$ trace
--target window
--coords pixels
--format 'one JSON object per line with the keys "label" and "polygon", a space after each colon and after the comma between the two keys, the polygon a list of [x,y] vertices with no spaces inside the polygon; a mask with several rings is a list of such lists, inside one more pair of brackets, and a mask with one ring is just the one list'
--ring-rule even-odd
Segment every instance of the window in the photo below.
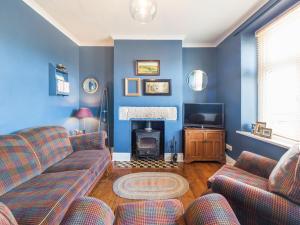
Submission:
{"label": "window", "polygon": [[300,141],[300,4],[293,8],[283,15],[264,27],[256,33],[258,44],[258,79],[259,91],[258,96],[259,104],[258,108],[259,120],[267,122],[268,127],[273,128],[273,134],[298,141]]}

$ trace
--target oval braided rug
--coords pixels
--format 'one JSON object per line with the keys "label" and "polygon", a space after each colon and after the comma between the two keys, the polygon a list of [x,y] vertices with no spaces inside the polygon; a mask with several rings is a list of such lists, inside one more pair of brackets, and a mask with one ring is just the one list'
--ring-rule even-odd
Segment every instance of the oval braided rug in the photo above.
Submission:
{"label": "oval braided rug", "polygon": [[181,176],[174,173],[158,172],[145,172],[141,173],[135,173],[126,175],[119,178],[114,182],[113,187],[114,192],[119,196],[123,198],[129,199],[142,200],[152,200],[165,199],[176,198],[181,196],[186,193],[189,189],[189,184],[187,180]]}

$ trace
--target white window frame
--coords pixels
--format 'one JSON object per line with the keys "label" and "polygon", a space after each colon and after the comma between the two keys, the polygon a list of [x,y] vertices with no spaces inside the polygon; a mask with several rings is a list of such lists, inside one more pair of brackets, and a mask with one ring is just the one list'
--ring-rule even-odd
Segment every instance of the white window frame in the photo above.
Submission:
{"label": "white window frame", "polygon": [[[264,65],[262,65],[261,61],[264,61],[261,59],[265,56],[261,53],[259,54],[258,55],[258,118],[259,122],[264,120],[264,115],[263,108],[264,103],[263,90],[263,73],[261,72]],[[279,16],[274,19],[256,32],[256,37],[258,37],[264,33],[266,31],[277,25],[277,24],[281,22],[281,19],[285,18],[287,16],[291,13],[297,10],[299,10],[300,6],[300,3],[297,3],[291,8]],[[295,142],[299,142],[299,140],[296,140],[286,137],[274,133],[275,136],[288,140]]]}

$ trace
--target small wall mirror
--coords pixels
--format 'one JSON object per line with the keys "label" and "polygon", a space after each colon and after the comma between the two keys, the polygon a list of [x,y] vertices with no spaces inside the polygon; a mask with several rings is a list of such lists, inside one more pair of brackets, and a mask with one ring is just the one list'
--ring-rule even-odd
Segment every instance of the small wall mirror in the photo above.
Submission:
{"label": "small wall mirror", "polygon": [[83,82],[83,89],[86,93],[91,94],[93,94],[97,92],[99,88],[99,86],[98,81],[94,78],[86,78]]}
{"label": "small wall mirror", "polygon": [[125,96],[129,96],[133,97],[136,96],[141,96],[141,79],[139,78],[125,78]]}
{"label": "small wall mirror", "polygon": [[208,78],[207,74],[203,71],[199,70],[195,70],[188,74],[187,79],[187,83],[190,88],[194,91],[200,91],[204,90],[207,86],[208,82]]}

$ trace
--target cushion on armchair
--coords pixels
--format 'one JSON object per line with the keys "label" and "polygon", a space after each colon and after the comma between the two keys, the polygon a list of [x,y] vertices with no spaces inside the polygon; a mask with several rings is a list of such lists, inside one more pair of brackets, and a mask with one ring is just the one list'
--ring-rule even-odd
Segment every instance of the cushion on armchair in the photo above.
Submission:
{"label": "cushion on armchair", "polygon": [[300,205],[300,144],[297,144],[288,150],[281,158],[269,177],[269,181],[268,185],[269,191],[279,194]]}

